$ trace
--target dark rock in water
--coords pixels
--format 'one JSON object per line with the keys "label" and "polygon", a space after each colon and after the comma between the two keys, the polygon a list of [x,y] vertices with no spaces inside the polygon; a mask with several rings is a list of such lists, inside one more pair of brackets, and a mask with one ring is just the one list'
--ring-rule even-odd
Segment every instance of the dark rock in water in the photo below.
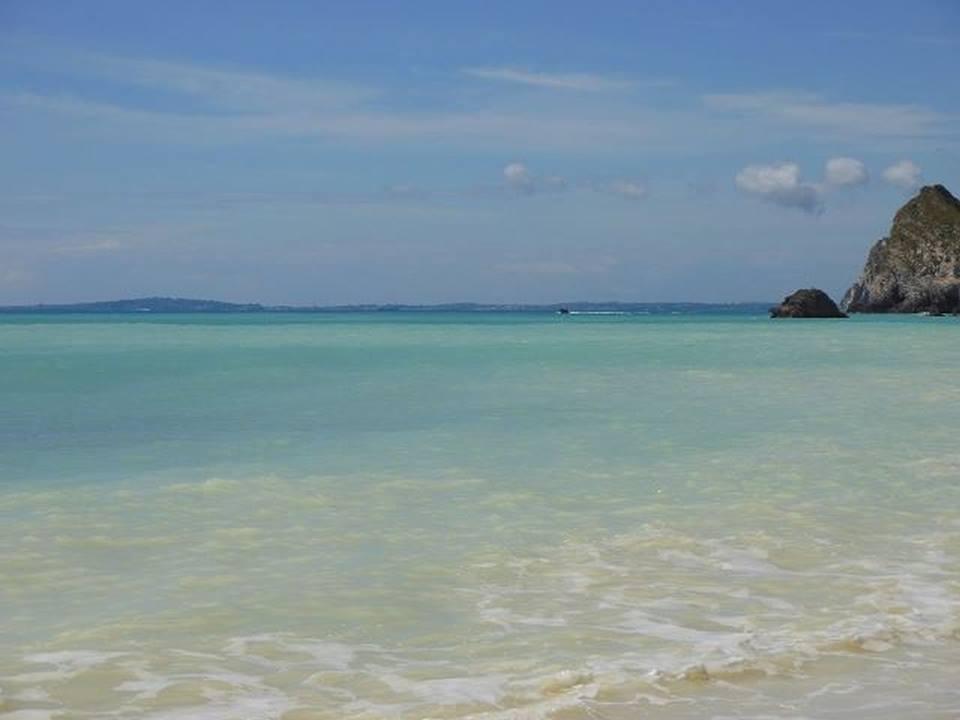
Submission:
{"label": "dark rock in water", "polygon": [[770,317],[775,318],[847,318],[846,314],[840,311],[832,299],[824,291],[814,288],[798,290],[786,297],[780,305],[770,309]]}
{"label": "dark rock in water", "polygon": [[943,185],[925,186],[896,213],[889,236],[878,241],[870,251],[861,276],[845,295],[840,307],[849,312],[878,313],[955,313],[960,311],[960,202]]}

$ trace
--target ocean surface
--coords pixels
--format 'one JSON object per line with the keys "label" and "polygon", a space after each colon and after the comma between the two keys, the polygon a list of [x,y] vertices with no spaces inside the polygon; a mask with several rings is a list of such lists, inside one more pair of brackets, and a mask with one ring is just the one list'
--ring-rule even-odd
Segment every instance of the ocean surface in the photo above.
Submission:
{"label": "ocean surface", "polygon": [[772,321],[757,315],[380,314],[0,317],[0,719],[97,718],[170,720],[762,718],[960,718],[960,319],[859,316],[846,321]]}

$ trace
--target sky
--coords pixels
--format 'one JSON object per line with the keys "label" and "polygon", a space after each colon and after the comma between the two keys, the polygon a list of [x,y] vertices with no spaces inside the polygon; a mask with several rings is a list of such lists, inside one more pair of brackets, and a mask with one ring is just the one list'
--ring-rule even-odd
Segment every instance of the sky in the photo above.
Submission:
{"label": "sky", "polygon": [[818,286],[837,296],[856,278],[870,245],[887,232],[893,214],[922,184],[941,183],[960,195],[960,0],[740,1],[549,2],[420,0],[416,2],[116,1],[0,0],[0,304],[71,302],[157,295],[290,304],[619,301],[773,301],[799,287]]}

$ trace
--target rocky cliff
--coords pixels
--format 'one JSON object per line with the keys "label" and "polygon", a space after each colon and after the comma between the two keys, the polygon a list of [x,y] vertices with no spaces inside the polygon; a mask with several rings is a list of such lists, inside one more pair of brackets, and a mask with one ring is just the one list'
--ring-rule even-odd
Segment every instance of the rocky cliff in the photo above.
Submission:
{"label": "rocky cliff", "polygon": [[861,276],[846,293],[840,307],[847,312],[949,313],[960,312],[960,202],[943,185],[925,186],[896,213],[889,236],[880,240],[871,248]]}

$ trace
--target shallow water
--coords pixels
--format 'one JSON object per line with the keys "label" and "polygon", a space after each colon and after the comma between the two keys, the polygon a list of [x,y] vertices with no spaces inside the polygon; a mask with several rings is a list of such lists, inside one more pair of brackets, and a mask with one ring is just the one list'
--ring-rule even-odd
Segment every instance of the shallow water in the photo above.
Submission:
{"label": "shallow water", "polygon": [[0,718],[64,718],[427,718],[946,718],[960,715],[960,452],[956,441],[960,323],[952,318],[855,318],[848,321],[769,321],[761,316],[324,315],[320,316],[4,317],[0,325]]}

